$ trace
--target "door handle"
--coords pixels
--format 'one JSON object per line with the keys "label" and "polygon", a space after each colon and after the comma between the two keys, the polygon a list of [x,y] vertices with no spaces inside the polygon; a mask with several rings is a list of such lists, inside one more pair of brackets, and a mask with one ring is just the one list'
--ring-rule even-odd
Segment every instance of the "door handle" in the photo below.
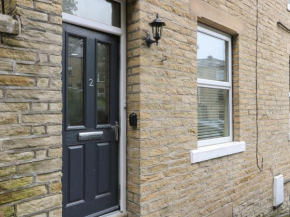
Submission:
{"label": "door handle", "polygon": [[115,137],[115,141],[118,141],[119,139],[119,124],[116,120],[115,125],[116,126],[112,126],[112,129],[114,129]]}

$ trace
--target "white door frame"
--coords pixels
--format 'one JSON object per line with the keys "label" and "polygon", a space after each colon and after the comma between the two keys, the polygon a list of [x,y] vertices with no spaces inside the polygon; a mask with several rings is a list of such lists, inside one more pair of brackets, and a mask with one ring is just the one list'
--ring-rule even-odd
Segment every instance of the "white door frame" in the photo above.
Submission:
{"label": "white door frame", "polygon": [[63,22],[69,23],[88,28],[115,35],[120,36],[120,71],[119,90],[119,106],[120,128],[119,151],[119,174],[120,200],[119,198],[120,210],[122,212],[126,212],[126,0],[113,0],[121,3],[121,28],[111,26],[86,19],[69,14],[65,13],[62,13],[62,18]]}

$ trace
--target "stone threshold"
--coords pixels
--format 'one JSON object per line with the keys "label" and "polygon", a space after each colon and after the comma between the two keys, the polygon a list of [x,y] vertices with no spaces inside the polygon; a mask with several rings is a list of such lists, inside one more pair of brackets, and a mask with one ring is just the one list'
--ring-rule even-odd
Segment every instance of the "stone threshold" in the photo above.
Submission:
{"label": "stone threshold", "polygon": [[102,217],[127,217],[128,215],[128,213],[126,212],[114,211],[116,212],[109,213],[105,215],[99,216]]}

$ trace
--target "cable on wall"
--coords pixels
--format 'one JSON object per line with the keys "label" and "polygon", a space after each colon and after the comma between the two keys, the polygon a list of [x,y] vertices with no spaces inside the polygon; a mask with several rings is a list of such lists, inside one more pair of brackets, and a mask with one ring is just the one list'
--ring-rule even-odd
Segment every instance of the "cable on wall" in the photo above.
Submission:
{"label": "cable on wall", "polygon": [[259,37],[258,33],[259,15],[259,0],[256,0],[256,162],[257,166],[261,173],[262,171],[263,173],[263,158],[262,156],[261,163],[261,167],[259,164],[259,131],[258,118],[259,114],[258,105],[258,41]]}
{"label": "cable on wall", "polygon": [[5,9],[4,0],[1,0],[2,12],[2,14],[5,14]]}

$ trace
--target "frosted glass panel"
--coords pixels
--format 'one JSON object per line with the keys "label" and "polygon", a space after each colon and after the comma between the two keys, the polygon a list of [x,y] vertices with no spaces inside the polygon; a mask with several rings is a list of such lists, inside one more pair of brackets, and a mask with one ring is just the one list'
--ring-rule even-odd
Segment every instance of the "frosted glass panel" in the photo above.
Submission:
{"label": "frosted glass panel", "polygon": [[120,27],[120,3],[114,1],[106,0],[63,0],[63,12],[67,13],[84,18],[95,21],[112,26],[119,27]]}

